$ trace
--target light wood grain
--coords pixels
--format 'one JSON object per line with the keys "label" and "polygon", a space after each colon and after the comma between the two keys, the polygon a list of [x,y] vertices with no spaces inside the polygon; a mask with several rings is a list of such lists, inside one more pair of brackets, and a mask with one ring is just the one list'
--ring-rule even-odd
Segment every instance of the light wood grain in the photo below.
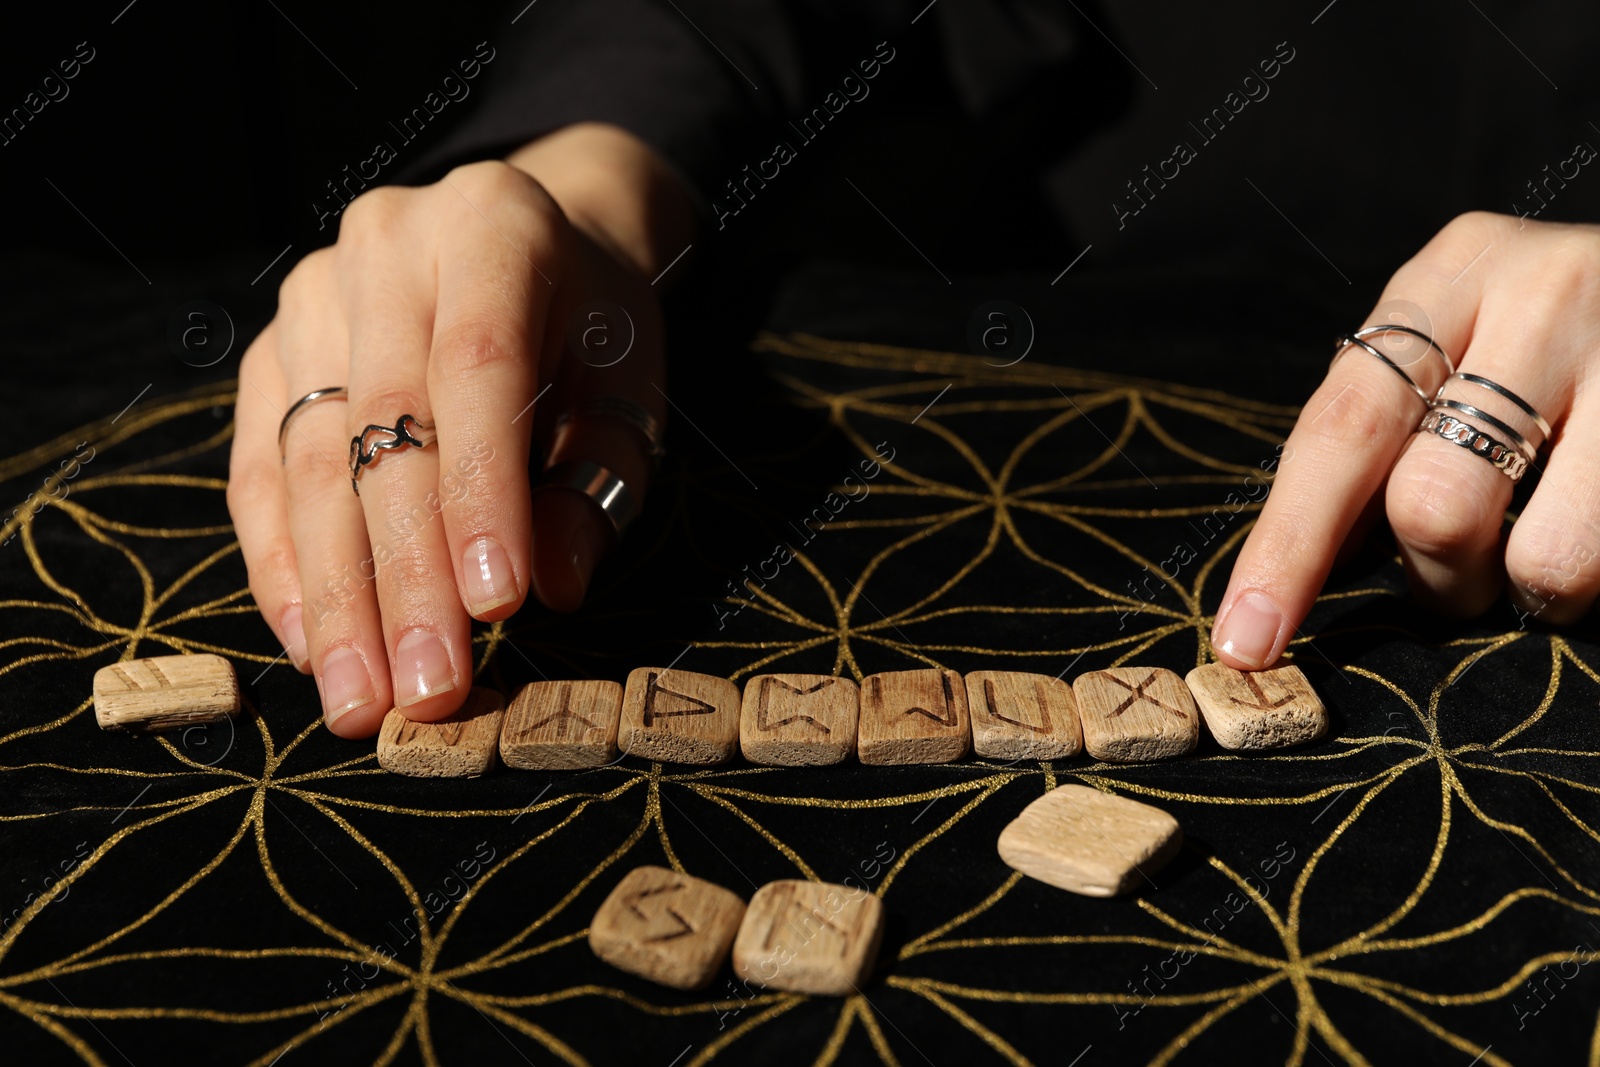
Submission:
{"label": "light wood grain", "polygon": [[1087,896],[1110,897],[1140,887],[1153,887],[1154,876],[1180,849],[1183,835],[1176,819],[1159,808],[1080,785],[1064,785],[1033,801],[1000,833],[997,850],[1005,863],[1027,876]]}
{"label": "light wood grain", "polygon": [[924,669],[873,674],[864,679],[861,692],[857,747],[859,762],[875,765],[895,765],[951,762],[963,758],[970,749],[971,733],[964,679],[952,670]]}
{"label": "light wood grain", "polygon": [[709,984],[727,956],[747,908],[739,896],[719,886],[663,867],[643,866],[631,870],[604,901],[590,924],[588,940],[594,954],[612,966],[659,984],[681,990],[698,990]]}
{"label": "light wood grain", "polygon": [[622,753],[640,758],[692,765],[716,765],[732,759],[738,749],[741,696],[738,686],[727,679],[680,670],[645,667],[630,672],[626,683],[618,740]]}
{"label": "light wood grain", "polygon": [[531,770],[592,768],[606,765],[617,757],[617,741],[623,694],[622,685],[608,680],[584,681],[547,681],[528,684],[517,693],[506,714],[499,742],[500,757],[508,767]]}
{"label": "light wood grain", "polygon": [[782,766],[801,765],[825,765],[841,762],[855,750],[859,709],[859,689],[851,679],[827,675],[791,674],[769,674],[752,677],[745,686],[740,723],[740,747],[746,759],[758,764]]}
{"label": "light wood grain", "polygon": [[767,883],[753,895],[733,947],[733,971],[748,982],[769,988],[818,995],[849,996],[858,992],[872,970],[882,937],[883,909],[880,899],[863,889],[801,880],[786,880]]}
{"label": "light wood grain", "polygon": [[461,709],[446,719],[427,723],[411,721],[396,708],[387,714],[380,730],[377,746],[378,763],[384,769],[393,773],[419,777],[469,777],[481,775],[493,768],[504,715],[504,702],[499,692],[475,686]]}
{"label": "light wood grain", "polygon": [[1076,700],[1071,685],[1062,679],[1034,673],[999,671],[974,671],[965,676],[974,752],[979,756],[1000,759],[1054,760],[1074,756],[1082,750],[1083,740]]}
{"label": "light wood grain", "polygon": [[219,655],[197,654],[136,659],[99,668],[93,678],[93,694],[96,720],[101,729],[131,732],[153,732],[220,721],[237,715],[241,707],[238,681],[232,663]]}
{"label": "light wood grain", "polygon": [[1139,667],[1109,669],[1087,673],[1076,678],[1073,686],[1082,727],[1085,748],[1097,759],[1112,761],[1152,761],[1192,752],[1199,740],[1199,715],[1192,696],[1181,678],[1172,671],[1159,668]]}
{"label": "light wood grain", "polygon": [[1248,751],[1276,749],[1312,741],[1326,734],[1329,724],[1326,709],[1299,667],[1291,665],[1259,672],[1243,673],[1216,662],[1190,670],[1186,680],[1208,729],[1223,749]]}

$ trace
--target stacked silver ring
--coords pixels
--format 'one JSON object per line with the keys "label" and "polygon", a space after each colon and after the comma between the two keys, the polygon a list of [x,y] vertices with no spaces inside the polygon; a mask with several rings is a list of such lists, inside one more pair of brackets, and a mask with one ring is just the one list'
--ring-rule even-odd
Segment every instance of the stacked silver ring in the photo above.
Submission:
{"label": "stacked silver ring", "polygon": [[[1510,389],[1479,375],[1457,371],[1445,382],[1458,381],[1486,389],[1511,402],[1536,425],[1541,435],[1538,443],[1533,442],[1511,425],[1486,411],[1465,402],[1442,398],[1444,386],[1430,403],[1430,409],[1418,428],[1418,432],[1433,433],[1483,457],[1515,483],[1536,460],[1538,449],[1551,437],[1551,427],[1545,418],[1530,404]],[[1505,437],[1503,442],[1492,437],[1481,428],[1449,412],[1455,412],[1486,425]]]}
{"label": "stacked silver ring", "polygon": [[1435,407],[1426,414],[1418,428],[1418,433],[1432,433],[1484,458],[1514,482],[1520,480],[1529,461],[1520,450],[1492,438],[1475,427]]}

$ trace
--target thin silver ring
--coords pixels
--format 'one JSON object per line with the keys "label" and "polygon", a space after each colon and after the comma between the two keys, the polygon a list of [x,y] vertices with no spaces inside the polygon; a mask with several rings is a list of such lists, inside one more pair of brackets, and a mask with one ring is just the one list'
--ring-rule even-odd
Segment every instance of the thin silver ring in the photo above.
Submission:
{"label": "thin silver ring", "polygon": [[545,470],[533,487],[534,494],[548,489],[563,488],[575,490],[587,496],[599,506],[619,536],[623,530],[638,514],[638,501],[623,481],[607,468],[593,461],[569,460],[553,464]]}
{"label": "thin silver ring", "polygon": [[1338,348],[1332,362],[1336,362],[1340,356],[1352,346],[1358,346],[1390,368],[1406,382],[1407,386],[1413,390],[1425,406],[1431,404],[1431,399],[1408,373],[1378,349],[1352,334],[1345,334],[1337,340]]}
{"label": "thin silver ring", "polygon": [[665,453],[662,443],[659,423],[642,405],[622,397],[613,395],[605,395],[596,398],[575,409],[564,412],[557,419],[556,428],[558,432],[575,418],[582,416],[609,416],[624,422],[637,431],[644,439],[647,454],[653,462],[658,462]]}
{"label": "thin silver ring", "polygon": [[1466,372],[1457,372],[1452,376],[1452,380],[1458,380],[1485,388],[1509,400],[1533,421],[1542,433],[1544,441],[1553,436],[1551,426],[1539,412],[1516,393],[1487,378]]}
{"label": "thin silver ring", "polygon": [[[376,461],[380,452],[407,447],[425,448],[434,443],[436,436],[432,427],[421,423],[412,414],[403,414],[392,428],[375,424],[369,425],[359,434],[352,438],[349,461],[352,488],[359,497],[358,480],[366,467]],[[377,439],[369,441],[369,436],[377,435]]]}
{"label": "thin silver ring", "polygon": [[1360,329],[1353,335],[1358,339],[1377,334],[1398,332],[1418,338],[1426,342],[1430,350],[1437,352],[1447,367],[1447,377],[1456,373],[1455,364],[1442,347],[1435,342],[1433,338],[1419,330],[1408,326],[1394,325],[1375,325]]}
{"label": "thin silver ring", "polygon": [[1538,452],[1528,439],[1513,427],[1489,413],[1463,402],[1439,398],[1429,405],[1433,408],[1447,408],[1460,412],[1468,417],[1480,420],[1506,436],[1512,445],[1518,449],[1531,464]]}
{"label": "thin silver ring", "polygon": [[1527,459],[1514,448],[1496,440],[1469,423],[1434,408],[1425,415],[1417,429],[1417,433],[1430,433],[1479,455],[1504,474],[1514,483],[1520,480],[1527,468]]}
{"label": "thin silver ring", "polygon": [[281,460],[286,457],[286,437],[292,418],[306,408],[320,401],[335,399],[346,400],[347,387],[325,387],[310,392],[292,404],[281,420],[278,438]]}

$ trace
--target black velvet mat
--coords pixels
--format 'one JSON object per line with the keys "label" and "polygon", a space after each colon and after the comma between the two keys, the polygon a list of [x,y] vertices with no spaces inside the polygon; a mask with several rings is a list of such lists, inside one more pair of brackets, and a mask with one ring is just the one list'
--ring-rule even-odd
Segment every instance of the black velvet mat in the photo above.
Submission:
{"label": "black velvet mat", "polygon": [[[1444,623],[1414,608],[1391,550],[1379,542],[1336,575],[1290,649],[1335,717],[1330,738],[1302,749],[1240,759],[1205,741],[1194,756],[1159,764],[964,762],[949,766],[686,769],[634,761],[587,773],[498,772],[474,781],[411,780],[379,771],[369,742],[340,741],[321,729],[313,683],[286,665],[252,605],[224,501],[235,358],[196,371],[151,348],[173,295],[86,275],[54,289],[18,266],[6,276],[22,295],[6,324],[12,364],[38,384],[8,397],[0,558],[0,1060],[26,1064],[575,1063],[683,1066],[711,1063],[1572,1063],[1595,1058],[1600,882],[1595,764],[1600,653],[1591,625],[1560,633],[1523,625],[1505,604],[1475,624]],[[1210,618],[1262,495],[1257,479],[1329,356],[1328,339],[1366,311],[1360,299],[1330,308],[1278,281],[1073,275],[978,286],[820,268],[795,277],[735,348],[695,325],[715,300],[674,309],[671,453],[646,514],[575,617],[531,609],[477,634],[481,683],[509,691],[540,676],[623,678],[632,667],[666,663],[741,680],[766,670],[866,673],[931,664],[1075,674],[1124,662],[1186,670],[1207,659]],[[584,942],[592,912],[627,869],[669,864],[745,895],[779,877],[867,882],[889,919],[878,969],[859,997],[841,1000],[748,990],[725,969],[704,994],[665,991],[600,964]],[[1163,806],[1184,825],[1184,853],[1127,899],[1084,899],[1014,875],[995,854],[998,830],[1037,795],[1071,780]],[[92,671],[121,657],[220,651],[236,664],[248,705],[237,723],[142,740],[100,732],[89,704]],[[968,312],[1002,293],[1030,311],[1038,340],[1018,363],[967,348]],[[757,592],[729,600],[730,582],[761,569],[781,542],[796,554]],[[893,455],[845,501],[845,475]]]}

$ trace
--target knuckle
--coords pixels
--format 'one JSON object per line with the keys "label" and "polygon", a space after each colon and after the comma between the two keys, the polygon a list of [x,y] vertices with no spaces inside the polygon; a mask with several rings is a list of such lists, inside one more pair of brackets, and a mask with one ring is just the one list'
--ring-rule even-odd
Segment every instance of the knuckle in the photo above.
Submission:
{"label": "knuckle", "polygon": [[394,186],[378,186],[363,193],[352,201],[341,214],[339,241],[359,240],[393,233],[402,218],[408,198],[405,190]]}
{"label": "knuckle", "polygon": [[236,523],[251,503],[259,501],[276,490],[278,481],[282,476],[280,471],[266,464],[253,462],[233,465],[225,491],[225,500],[230,513]]}
{"label": "knuckle", "polygon": [[328,485],[348,478],[348,471],[338,463],[333,453],[325,449],[319,449],[306,442],[295,442],[292,433],[282,466],[290,497],[304,498],[311,493],[326,493]]}
{"label": "knuckle", "polygon": [[1600,236],[1588,230],[1573,230],[1563,233],[1549,253],[1551,262],[1557,269],[1543,271],[1548,283],[1556,291],[1551,294],[1555,301],[1565,305],[1576,304],[1593,307],[1600,296]]}
{"label": "knuckle", "polygon": [[475,193],[491,196],[524,194],[538,185],[527,174],[508,164],[497,160],[485,160],[458,165],[447,174],[446,181],[469,198]]}
{"label": "knuckle", "polygon": [[432,424],[431,406],[424,391],[396,384],[384,384],[371,391],[363,394],[358,403],[352,404],[349,414],[348,434],[351,438],[362,433],[367,426],[373,425],[393,427],[401,416],[407,414],[426,424]]}
{"label": "knuckle", "polygon": [[1566,523],[1554,523],[1536,518],[1524,517],[1515,524],[1507,546],[1506,563],[1508,575],[1520,585],[1541,592],[1552,599],[1591,591],[1595,583],[1594,576],[1600,568],[1600,544],[1592,532],[1576,530]]}
{"label": "knuckle", "polygon": [[[1337,384],[1327,383],[1308,404],[1295,431],[1321,445],[1347,451],[1352,449],[1364,451],[1391,437],[1396,425],[1393,399],[1387,392],[1389,384],[1376,379],[1376,372],[1392,375],[1386,368],[1374,366],[1370,372],[1346,377]],[[1362,349],[1347,350],[1341,361],[1359,358],[1371,359]]]}
{"label": "knuckle", "polygon": [[[1431,557],[1446,557],[1477,549],[1498,536],[1499,526],[1486,498],[1489,492],[1480,482],[1463,476],[1461,461],[1477,461],[1468,456],[1439,455],[1412,449],[1391,474],[1386,505],[1391,526],[1398,539]],[[1497,479],[1502,476],[1489,470]]]}
{"label": "knuckle", "polygon": [[292,548],[287,541],[275,541],[272,545],[246,559],[248,585],[259,607],[266,607],[281,596],[285,586],[297,580],[297,560]]}
{"label": "knuckle", "polygon": [[279,307],[298,307],[303,306],[327,292],[332,270],[333,260],[331,249],[324,248],[315,251],[300,259],[284,278],[279,287]]}
{"label": "knuckle", "polygon": [[505,370],[519,368],[527,363],[526,345],[509,329],[485,317],[475,317],[447,328],[436,341],[433,365],[437,372],[447,379],[462,377],[474,378],[483,373],[495,375]]}
{"label": "knuckle", "polygon": [[385,618],[389,616],[393,605],[400,605],[402,617],[412,613],[405,611],[405,606],[431,599],[443,580],[438,565],[422,546],[402,540],[378,559],[377,574],[380,585],[380,599],[383,603]]}

